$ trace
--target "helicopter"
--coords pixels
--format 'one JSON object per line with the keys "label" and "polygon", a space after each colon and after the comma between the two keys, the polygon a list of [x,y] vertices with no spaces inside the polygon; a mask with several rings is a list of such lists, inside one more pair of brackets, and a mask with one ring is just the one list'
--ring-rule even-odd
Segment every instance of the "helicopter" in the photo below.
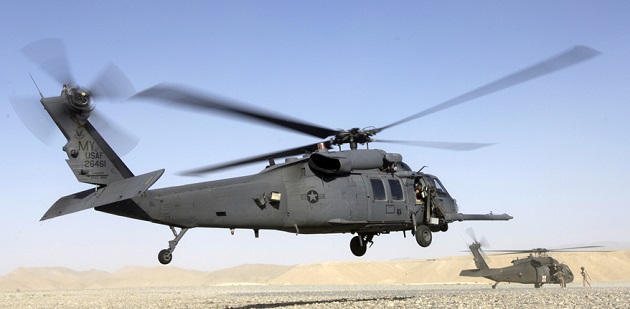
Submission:
{"label": "helicopter", "polygon": [[[193,228],[251,229],[257,239],[261,230],[275,230],[298,234],[351,233],[350,250],[357,257],[363,256],[377,235],[410,231],[420,247],[428,247],[432,242],[432,232],[446,232],[452,222],[477,220],[506,221],[513,218],[507,214],[461,214],[457,203],[437,177],[412,168],[403,162],[402,155],[368,147],[373,143],[398,143],[453,150],[471,150],[492,145],[477,143],[420,142],[380,140],[373,137],[384,130],[579,63],[598,55],[598,51],[585,46],[576,46],[558,55],[457,97],[385,126],[362,129],[356,128],[336,130],[298,120],[169,84],[159,84],[134,94],[120,93],[120,89],[133,89],[128,79],[117,69],[106,70],[93,86],[85,89],[77,85],[70,72],[63,42],[58,39],[47,39],[28,44],[22,52],[63,87],[59,96],[45,97],[38,88],[41,104],[67,140],[62,150],[67,154],[67,163],[78,181],[91,185],[90,189],[60,197],[42,217],[41,221],[92,208],[101,212],[168,226],[175,237],[158,254],[158,262],[169,265],[177,245],[187,231]],[[318,137],[319,141],[301,146],[187,171],[183,175],[198,175],[232,167],[264,161],[269,162],[258,174],[149,190],[164,173],[163,169],[139,175],[133,173],[90,120],[98,115],[92,100],[100,97],[166,103],[248,119]]]}
{"label": "helicopter", "polygon": [[490,268],[481,253],[481,248],[484,241],[478,242],[473,236],[474,242],[468,246],[473,255],[476,269],[468,269],[460,271],[460,276],[477,277],[482,277],[494,281],[491,289],[496,289],[497,285],[501,282],[529,284],[534,284],[534,288],[540,288],[545,284],[565,284],[574,281],[574,275],[570,268],[565,264],[559,262],[547,254],[550,252],[563,252],[580,249],[595,248],[601,246],[586,246],[555,249],[536,248],[529,250],[484,250],[487,252],[503,252],[504,254],[525,253],[529,255],[525,258],[518,258],[511,261],[512,265],[500,268]]}

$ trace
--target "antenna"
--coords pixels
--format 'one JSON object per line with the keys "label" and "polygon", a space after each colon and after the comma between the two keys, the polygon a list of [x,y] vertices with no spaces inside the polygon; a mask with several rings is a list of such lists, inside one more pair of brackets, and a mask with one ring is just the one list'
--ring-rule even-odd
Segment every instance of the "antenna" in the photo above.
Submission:
{"label": "antenna", "polygon": [[35,81],[32,75],[29,72],[29,77],[30,75],[31,79],[33,82],[39,94],[41,99],[45,98],[43,96],[43,95]]}

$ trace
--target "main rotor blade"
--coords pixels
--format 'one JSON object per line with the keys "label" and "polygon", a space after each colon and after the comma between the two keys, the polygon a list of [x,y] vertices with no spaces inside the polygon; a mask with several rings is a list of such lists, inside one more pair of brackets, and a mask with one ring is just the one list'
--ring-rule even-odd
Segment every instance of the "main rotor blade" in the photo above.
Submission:
{"label": "main rotor blade", "polygon": [[519,71],[483,86],[459,96],[430,108],[381,128],[383,130],[439,111],[470,101],[478,98],[545,75],[571,66],[592,58],[601,54],[601,52],[586,46],[575,46],[569,50],[549,59]]}
{"label": "main rotor blade", "polygon": [[371,142],[376,142],[397,144],[401,144],[422,147],[440,149],[459,151],[468,151],[490,146],[495,144],[493,143],[474,143],[452,142],[424,141],[410,141],[388,140],[375,139]]}
{"label": "main rotor blade", "polygon": [[230,101],[207,95],[196,94],[188,90],[184,90],[179,86],[164,84],[158,84],[135,95],[134,97],[159,100],[185,104],[191,107],[195,107],[208,110],[211,109],[221,111],[230,114],[260,121],[314,136],[320,138],[325,138],[336,134],[338,130],[334,130],[296,120],[292,120],[285,116],[275,115],[268,112],[258,111],[251,107],[246,107]]}
{"label": "main rotor blade", "polygon": [[488,252],[500,252],[505,254],[524,253],[545,252],[560,252],[581,249],[585,249],[598,248],[603,246],[580,246],[578,247],[571,247],[555,249],[538,248],[523,250],[485,250]]}
{"label": "main rotor blade", "polygon": [[74,84],[74,80],[70,72],[71,72],[66,50],[62,40],[55,38],[44,39],[33,42],[29,44],[22,49],[22,53],[58,82],[60,85],[65,84]]}
{"label": "main rotor blade", "polygon": [[496,255],[524,254],[537,253],[545,253],[550,251],[544,248],[534,248],[536,249],[516,250],[505,249],[503,250],[486,250],[486,252],[491,252],[500,253]]}
{"label": "main rotor blade", "polygon": [[581,249],[599,248],[604,246],[600,246],[592,245],[591,246],[587,246],[571,247],[564,248],[550,249],[547,251],[552,252],[558,252],[574,250]]}
{"label": "main rotor blade", "polygon": [[[196,169],[178,173],[183,176],[198,176],[202,174],[216,171],[232,167],[239,166],[271,159],[280,158],[297,155],[308,153],[315,151],[320,143],[317,143],[308,145],[266,154],[260,155],[253,157],[242,159],[221,164]],[[330,148],[330,141],[322,142],[326,148]]]}

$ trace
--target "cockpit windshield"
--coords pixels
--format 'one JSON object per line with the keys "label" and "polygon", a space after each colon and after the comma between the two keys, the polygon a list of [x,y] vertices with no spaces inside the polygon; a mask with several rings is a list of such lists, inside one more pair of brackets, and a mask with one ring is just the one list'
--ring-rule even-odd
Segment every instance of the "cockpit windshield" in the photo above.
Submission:
{"label": "cockpit windshield", "polygon": [[448,195],[448,193],[438,178],[434,177],[433,179],[435,184],[436,190],[436,192],[440,195]]}

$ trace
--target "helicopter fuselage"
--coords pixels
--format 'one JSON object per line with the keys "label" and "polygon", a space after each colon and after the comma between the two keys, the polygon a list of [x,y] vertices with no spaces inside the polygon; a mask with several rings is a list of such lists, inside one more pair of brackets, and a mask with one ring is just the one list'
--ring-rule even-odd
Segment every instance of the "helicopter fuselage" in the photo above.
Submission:
{"label": "helicopter fuselage", "polygon": [[[96,207],[100,211],[183,228],[206,227],[241,229],[270,229],[304,234],[352,232],[363,233],[383,233],[410,230],[414,227],[412,215],[416,216],[418,221],[431,225],[437,231],[446,227],[445,213],[458,214],[458,206],[435,176],[404,170],[400,172],[384,170],[381,166],[339,174],[332,174],[318,171],[310,166],[310,155],[300,159],[291,159],[286,163],[269,166],[257,174],[241,177],[146,191],[143,195],[129,200]],[[427,192],[436,192],[434,203],[429,202],[434,209],[430,216],[426,215],[426,199],[416,199],[415,188],[420,183],[425,184]],[[345,152],[372,152],[385,153],[376,150],[354,150]]]}

